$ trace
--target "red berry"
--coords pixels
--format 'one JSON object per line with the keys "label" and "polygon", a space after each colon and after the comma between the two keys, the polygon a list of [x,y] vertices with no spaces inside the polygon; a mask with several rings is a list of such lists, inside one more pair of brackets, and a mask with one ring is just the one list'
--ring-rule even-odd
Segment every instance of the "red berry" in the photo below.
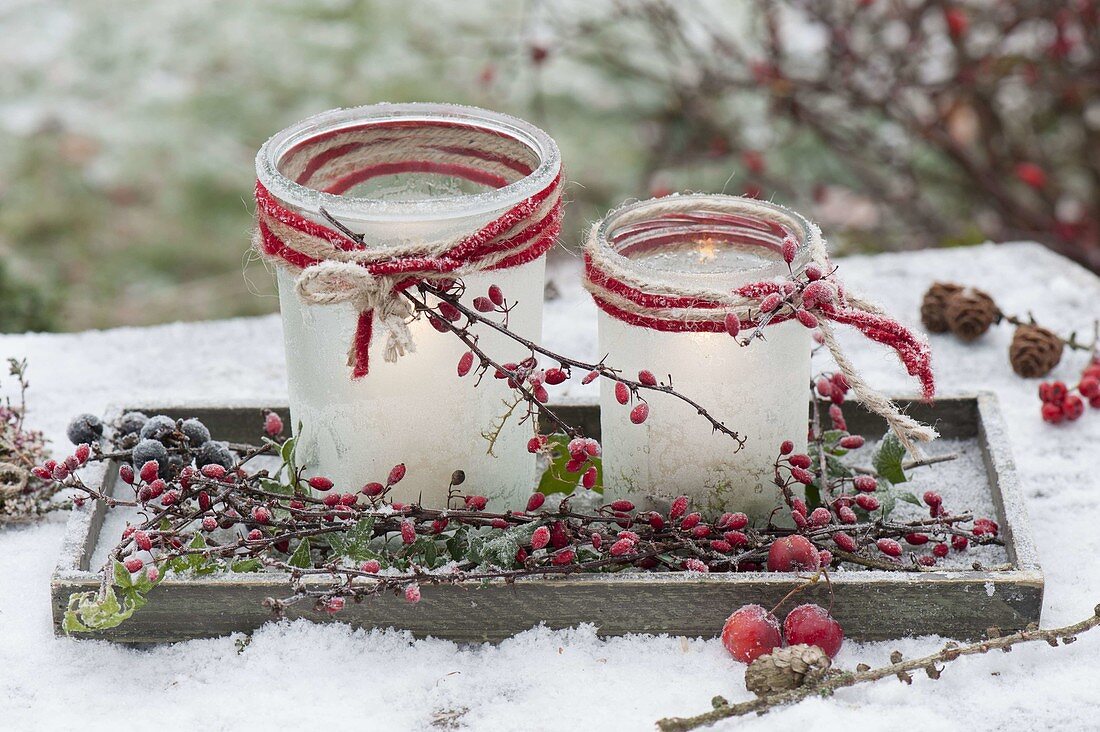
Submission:
{"label": "red berry", "polygon": [[533,389],[533,394],[537,402],[545,404],[549,399],[549,394],[545,387],[540,384],[535,386]]}
{"label": "red berry", "polygon": [[416,541],[416,531],[412,522],[408,520],[403,520],[400,525],[400,531],[403,543],[407,545],[412,544]]}
{"label": "red berry", "polygon": [[1064,382],[1058,381],[1050,383],[1050,401],[1056,404],[1061,404],[1069,392]]}
{"label": "red berry", "polygon": [[488,292],[489,299],[497,306],[502,306],[504,303],[504,297],[501,288],[494,284],[489,287]]}
{"label": "red berry", "polygon": [[540,526],[533,531],[531,538],[531,547],[536,550],[544,548],[549,544],[550,538],[550,530],[545,526]]}
{"label": "red berry", "polygon": [[810,485],[814,483],[815,479],[813,474],[806,470],[796,467],[791,467],[791,476],[797,481],[805,485]]}
{"label": "red berry", "polygon": [[1083,397],[1090,399],[1100,394],[1100,379],[1092,376],[1086,376],[1079,381],[1078,389]]}
{"label": "red berry", "polygon": [[847,552],[855,552],[858,548],[855,539],[848,534],[843,532],[838,532],[832,535],[833,540],[837,547]]}
{"label": "red berry", "polygon": [[863,446],[865,442],[864,437],[857,435],[850,435],[840,439],[839,446],[845,449],[857,449]]}
{"label": "red berry", "polygon": [[618,557],[633,553],[634,542],[628,539],[618,539],[611,547],[610,552],[611,556]]}
{"label": "red berry", "polygon": [[404,591],[404,596],[407,602],[414,604],[418,603],[421,599],[421,592],[419,586],[415,583],[407,586]]}
{"label": "red berry", "polygon": [[782,303],[782,297],[777,293],[773,293],[766,296],[760,303],[759,307],[762,312],[769,313],[779,308]]}
{"label": "red berry", "polygon": [[140,469],[139,475],[142,481],[146,482],[150,482],[156,479],[159,473],[159,463],[155,460],[151,460],[144,463]]}
{"label": "red berry", "polygon": [[794,454],[789,457],[789,463],[794,467],[805,469],[809,468],[812,463],[811,459],[808,455],[802,454]]}
{"label": "red berry", "polygon": [[705,538],[711,534],[711,527],[706,524],[699,524],[692,529],[692,536],[699,539]]}
{"label": "red berry", "polygon": [[1062,407],[1058,404],[1052,403],[1044,403],[1041,408],[1041,416],[1044,421],[1054,424],[1060,423],[1065,417]]}
{"label": "red berry", "polygon": [[866,494],[861,494],[855,498],[856,504],[861,508],[869,512],[877,510],[880,506],[879,501],[873,496]]}
{"label": "red berry", "polygon": [[324,504],[329,507],[334,507],[340,504],[341,499],[339,494],[335,493],[328,494],[322,499]]}
{"label": "red berry", "polygon": [[926,504],[931,507],[940,506],[942,503],[942,497],[937,493],[933,491],[926,491],[923,495],[923,499]]}
{"label": "red berry", "polygon": [[818,527],[827,525],[831,520],[831,515],[828,509],[823,507],[817,507],[811,514],[809,518],[811,524]]}
{"label": "red berry", "polygon": [[545,372],[544,377],[547,384],[554,385],[560,384],[567,380],[567,375],[562,369],[556,368],[550,368]]}
{"label": "red berry", "polygon": [[124,563],[126,570],[132,573],[140,571],[144,565],[144,562],[140,558],[132,557],[127,559]]}
{"label": "red berry", "polygon": [[693,513],[686,515],[681,522],[680,528],[685,531],[690,530],[700,523],[701,519],[701,514],[697,512],[693,512]]}
{"label": "red berry", "polygon": [[212,516],[208,516],[203,519],[202,523],[202,527],[204,531],[210,532],[215,530],[218,526],[216,518]]}
{"label": "red berry", "polygon": [[90,446],[83,443],[78,445],[74,453],[74,456],[79,464],[83,464],[87,462],[90,456]]}
{"label": "red berry", "polygon": [[630,396],[630,391],[626,384],[621,382],[617,382],[614,387],[615,397],[619,404],[625,405],[629,402]]}
{"label": "red berry", "polygon": [[272,518],[270,512],[266,507],[258,506],[253,509],[251,513],[253,520],[261,524],[268,524]]}
{"label": "red berry", "polygon": [[875,543],[880,551],[890,557],[900,557],[903,551],[901,545],[895,540],[887,538],[882,538]]}
{"label": "red berry", "polygon": [[785,262],[789,264],[793,262],[798,250],[798,242],[790,238],[784,238],[782,245],[782,254]]}
{"label": "red berry", "polygon": [[793,512],[801,513],[803,516],[807,515],[808,511],[806,503],[802,499],[798,498],[794,498],[791,502]]}
{"label": "red berry", "polygon": [[804,528],[808,525],[809,521],[806,515],[798,511],[791,511],[791,517],[797,528],[800,529]]}
{"label": "red berry", "polygon": [[821,279],[823,273],[821,269],[817,264],[812,263],[806,266],[805,271],[806,276],[809,281],[815,281]]}
{"label": "red berry", "polygon": [[168,506],[175,505],[179,499],[179,495],[177,491],[172,490],[165,492],[161,498],[161,502],[163,506]]}
{"label": "red berry", "polygon": [[539,435],[531,438],[527,444],[527,451],[533,454],[537,453],[548,443],[544,436]]}
{"label": "red berry", "polygon": [[726,331],[730,336],[735,337],[739,334],[741,327],[741,323],[739,318],[735,313],[730,313],[725,316],[724,325]]}
{"label": "red berry", "polygon": [[820,559],[817,550],[805,537],[797,535],[777,539],[770,547],[767,562],[768,571],[784,572],[804,570],[815,571],[819,568]]}
{"label": "red berry", "polygon": [[827,399],[831,398],[833,390],[832,382],[827,377],[820,377],[816,383],[816,390],[820,396]]}
{"label": "red berry", "polygon": [[372,482],[367,484],[360,490],[363,494],[369,497],[373,497],[382,493],[386,488],[380,483]]}
{"label": "red berry", "polygon": [[551,560],[554,565],[562,566],[572,563],[576,553],[571,549],[562,549],[554,554]]}
{"label": "red berry", "polygon": [[782,642],[779,623],[776,617],[759,605],[752,604],[742,607],[729,616],[723,627],[721,635],[723,644],[731,655],[736,659],[747,664],[781,646]]}
{"label": "red berry", "polygon": [[214,480],[219,480],[226,476],[226,471],[224,467],[214,463],[203,466],[199,472],[205,477]]}
{"label": "red berry", "polygon": [[406,473],[406,466],[402,463],[393,467],[390,472],[387,479],[387,485],[391,486],[401,481]]}
{"label": "red berry", "polygon": [[152,540],[146,532],[142,531],[136,531],[134,534],[134,541],[138,548],[145,551],[151,550],[152,546]]}
{"label": "red berry", "polygon": [[973,522],[973,531],[976,535],[989,534],[993,536],[997,535],[999,531],[999,527],[997,523],[987,518],[979,518]]}
{"label": "red berry", "polygon": [[817,318],[811,313],[805,310],[798,310],[796,313],[797,320],[805,327],[811,329],[815,328],[819,325]]}
{"label": "red berry", "polygon": [[453,322],[458,321],[462,316],[461,312],[452,304],[450,302],[440,301],[438,305],[439,314],[446,320]]}
{"label": "red berry", "polygon": [[462,377],[468,374],[472,368],[474,361],[474,356],[473,352],[465,352],[460,358],[457,368],[457,374]]}
{"label": "red berry", "polygon": [[876,491],[878,486],[875,477],[866,475],[855,476],[853,483],[856,490],[862,492],[868,493]]}
{"label": "red berry", "polygon": [[689,503],[689,498],[685,495],[681,495],[672,501],[668,516],[670,520],[676,520],[686,513]]}
{"label": "red berry", "polygon": [[267,411],[264,417],[264,430],[267,435],[273,438],[281,434],[284,428],[283,422],[279,415],[272,411]]}
{"label": "red berry", "polygon": [[735,548],[749,544],[749,540],[746,534],[736,530],[724,532],[723,539],[734,548]]}
{"label": "red berry", "polygon": [[1034,163],[1028,162],[1022,162],[1017,164],[1014,171],[1017,178],[1026,185],[1035,189],[1040,189],[1046,186],[1047,180],[1047,176],[1043,168]]}
{"label": "red berry", "polygon": [[1062,407],[1063,411],[1068,420],[1073,421],[1081,417],[1084,412],[1084,403],[1080,396],[1076,395],[1070,395],[1065,398]]}
{"label": "red berry", "polygon": [[529,498],[526,505],[526,511],[530,512],[539,509],[544,503],[546,498],[545,494],[539,493],[533,493]]}
{"label": "red berry", "polygon": [[844,636],[841,626],[825,609],[815,604],[804,604],[791,610],[783,624],[784,635],[788,644],[792,645],[803,644],[819,646],[831,659],[840,651]]}
{"label": "red berry", "polygon": [[858,518],[854,511],[848,506],[841,506],[838,510],[838,517],[842,523],[849,524],[853,524],[857,522]]}
{"label": "red berry", "polygon": [[309,486],[314,489],[320,491],[328,491],[334,486],[333,481],[326,477],[320,476],[316,476],[309,479],[308,482]]}
{"label": "red berry", "polygon": [[709,573],[709,568],[705,563],[698,559],[694,558],[685,559],[682,565],[685,571],[705,573]]}
{"label": "red berry", "polygon": [[[124,482],[131,485],[134,483],[135,475],[133,468],[129,465],[125,464],[120,467],[119,472],[120,479]],[[49,478],[49,471],[47,471],[43,468],[35,468],[35,474],[39,477],[45,479]],[[45,477],[37,471],[41,470],[45,472]]]}
{"label": "red berry", "polygon": [[381,568],[380,561],[371,559],[363,562],[360,568],[362,572],[371,573],[378,573]]}
{"label": "red berry", "polygon": [[590,383],[600,376],[600,372],[597,370],[591,370],[582,380],[582,385],[586,385]]}
{"label": "red berry", "polygon": [[491,312],[495,309],[495,305],[488,298],[479,296],[473,300],[473,307],[480,312],[485,313]]}
{"label": "red berry", "polygon": [[969,27],[969,17],[963,9],[955,7],[946,7],[943,12],[948,29],[951,36],[956,39],[961,39],[966,33]]}
{"label": "red berry", "polygon": [[556,549],[560,549],[564,547],[568,544],[569,540],[563,521],[555,521],[550,526],[550,545]]}
{"label": "red berry", "polygon": [[509,523],[505,519],[499,518],[495,518],[491,520],[490,524],[493,528],[500,529],[505,529],[509,527]]}
{"label": "red berry", "polygon": [[919,565],[927,567],[936,566],[936,560],[934,557],[927,555],[922,555],[916,560]]}
{"label": "red berry", "polygon": [[932,552],[935,557],[943,558],[948,555],[948,546],[944,543],[938,543],[933,547]]}
{"label": "red berry", "polygon": [[658,382],[654,374],[648,370],[643,370],[639,372],[638,377],[639,382],[647,386],[656,386]]}
{"label": "red berry", "polygon": [[722,515],[717,524],[718,528],[725,530],[738,530],[747,526],[749,522],[748,515],[738,512],[736,513],[726,513]]}
{"label": "red berry", "polygon": [[648,404],[645,402],[641,402],[632,409],[630,413],[630,419],[633,424],[642,424],[648,418],[650,409]]}
{"label": "red berry", "polygon": [[788,455],[793,452],[794,444],[791,440],[787,440],[782,443],[779,451],[781,455]]}
{"label": "red berry", "polygon": [[956,535],[951,537],[951,546],[957,551],[963,551],[967,549],[969,542],[968,537]]}
{"label": "red berry", "polygon": [[592,466],[587,469],[583,475],[581,480],[582,486],[586,489],[591,489],[595,486],[598,472],[596,467]]}
{"label": "red berry", "polygon": [[488,499],[485,496],[473,495],[471,496],[466,496],[464,502],[467,509],[474,511],[484,510],[486,508]]}
{"label": "red berry", "polygon": [[905,540],[909,545],[918,546],[925,544],[930,540],[927,534],[919,533],[911,533],[904,536]]}
{"label": "red berry", "polygon": [[610,508],[614,511],[628,512],[634,510],[635,506],[631,501],[623,499],[614,501],[610,504]]}
{"label": "red berry", "polygon": [[263,539],[263,532],[259,529],[253,529],[247,534],[247,539],[251,541],[259,541]]}
{"label": "red berry", "polygon": [[598,532],[594,532],[590,537],[590,541],[594,549],[598,550],[601,548],[603,541],[602,535]]}

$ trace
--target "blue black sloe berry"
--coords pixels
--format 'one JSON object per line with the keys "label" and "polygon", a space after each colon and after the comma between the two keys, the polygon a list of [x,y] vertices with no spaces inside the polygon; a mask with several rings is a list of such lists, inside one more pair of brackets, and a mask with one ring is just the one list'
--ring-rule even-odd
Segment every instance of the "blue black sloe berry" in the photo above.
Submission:
{"label": "blue black sloe berry", "polygon": [[235,464],[235,459],[226,442],[220,442],[211,440],[204,443],[201,447],[196,458],[196,465],[200,468],[209,464],[216,464],[220,465],[228,470]]}
{"label": "blue black sloe berry", "polygon": [[140,469],[142,465],[151,460],[157,460],[162,471],[168,466],[169,460],[169,455],[166,448],[161,442],[153,439],[143,439],[133,448],[132,455],[132,463],[136,469]]}
{"label": "blue black sloe berry", "polygon": [[188,439],[189,444],[193,447],[198,447],[211,440],[211,434],[208,428],[200,421],[196,418],[190,418],[181,423],[180,429]]}
{"label": "blue black sloe berry", "polygon": [[83,443],[92,444],[98,442],[103,435],[104,427],[102,422],[97,416],[90,414],[82,414],[75,417],[67,427],[67,437],[73,444],[78,445]]}
{"label": "blue black sloe berry", "polygon": [[143,439],[153,439],[163,442],[166,437],[172,434],[176,431],[176,421],[165,415],[156,415],[147,421],[140,431],[140,437]]}
{"label": "blue black sloe berry", "polygon": [[148,416],[141,412],[135,411],[124,413],[117,421],[115,425],[115,434],[117,438],[131,434],[139,433],[148,421]]}

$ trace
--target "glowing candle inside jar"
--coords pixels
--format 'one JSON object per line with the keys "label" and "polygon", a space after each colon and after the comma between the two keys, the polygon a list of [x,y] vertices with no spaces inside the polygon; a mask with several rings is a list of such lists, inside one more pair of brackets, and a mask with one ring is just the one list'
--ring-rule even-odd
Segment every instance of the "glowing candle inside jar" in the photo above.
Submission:
{"label": "glowing candle inside jar", "polygon": [[[300,268],[276,267],[287,357],[290,407],[298,441],[298,460],[313,474],[333,479],[337,490],[354,492],[370,481],[384,482],[391,467],[404,462],[408,476],[390,493],[394,499],[443,508],[454,470],[465,472],[462,492],[488,496],[499,509],[515,508],[530,491],[535,462],[525,446],[533,431],[514,414],[506,418],[513,395],[505,382],[488,376],[475,388],[475,374],[460,378],[455,367],[468,348],[452,334],[437,332],[424,317],[408,323],[415,349],[389,363],[384,357],[388,337],[375,310],[367,375],[354,380],[348,360],[349,344],[355,343],[360,310],[356,303],[306,304],[295,290]],[[505,214],[519,203],[555,185],[561,164],[555,143],[541,131],[513,117],[452,105],[378,105],[321,114],[287,129],[265,144],[256,160],[260,181],[283,206],[318,224],[331,228],[320,207],[362,238],[363,249],[380,253],[396,244],[457,242]],[[517,265],[463,274],[466,306],[496,283],[514,308],[508,314],[508,327],[524,337],[537,340],[541,331],[545,258],[540,255]],[[518,344],[484,326],[473,325],[479,346],[500,363],[518,361],[528,355]]]}
{"label": "glowing candle inside jar", "polygon": [[[744,347],[726,332],[685,332],[632,323],[601,306],[599,317],[599,352],[631,379],[644,368],[705,408],[713,417],[741,435],[745,444],[739,449],[729,436],[716,431],[693,407],[667,394],[645,391],[638,392],[650,405],[649,417],[641,424],[633,424],[615,394],[615,383],[602,379],[600,395],[604,481],[608,495],[628,497],[642,505],[658,504],[680,494],[690,495],[697,510],[738,510],[763,518],[779,503],[772,470],[781,441],[791,440],[802,450],[806,442],[811,332],[794,320],[766,326],[763,337]],[[747,284],[778,279],[790,273],[780,251],[785,236],[804,243],[809,225],[797,215],[752,199],[719,198],[737,211],[733,217],[646,215],[646,206],[661,206],[661,200],[634,204],[611,214],[596,231],[611,258],[639,291],[654,293],[729,292]],[[706,209],[709,196],[682,196],[680,205],[697,198],[701,209]],[[675,311],[664,310],[662,316],[676,320]]]}

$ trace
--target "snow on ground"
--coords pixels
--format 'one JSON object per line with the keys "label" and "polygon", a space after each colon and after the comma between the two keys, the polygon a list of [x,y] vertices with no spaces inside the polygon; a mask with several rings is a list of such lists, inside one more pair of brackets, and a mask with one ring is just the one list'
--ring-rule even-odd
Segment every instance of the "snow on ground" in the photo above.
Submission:
{"label": "snow on ground", "polygon": [[[648,729],[659,716],[699,714],[719,692],[734,701],[749,698],[740,678],[744,668],[730,659],[716,640],[639,636],[601,641],[590,626],[558,631],[535,628],[498,645],[461,646],[440,640],[417,641],[398,631],[352,631],[345,626],[274,622],[261,629],[242,652],[233,637],[139,650],[104,643],[53,638],[50,619],[49,580],[64,528],[60,515],[36,526],[0,531],[0,728],[107,730],[143,719],[181,729],[226,730],[243,726],[325,724],[364,729],[435,729],[451,719],[458,728],[528,731],[573,728]],[[75,334],[0,336],[0,355],[30,358],[31,421],[63,447],[65,422],[74,411],[100,412],[118,399],[280,399],[285,378],[279,320],[269,317]],[[940,682],[917,678],[911,688],[888,680],[757,718],[728,722],[718,729],[860,730],[865,729],[1095,729],[1100,703],[1094,680],[1100,671],[1100,635],[1085,635],[1076,644],[1055,650],[1041,644],[960,661],[948,668]],[[1006,417],[1047,581],[1044,626],[1082,619],[1100,599],[1100,534],[1094,531],[1100,492],[1094,461],[1100,441],[1100,413],[1090,412],[1075,424],[1053,428],[1039,422],[1036,382],[1017,379],[1006,363],[1010,329],[996,329],[977,345],[965,346],[941,335],[933,338],[941,394],[995,389]],[[1041,323],[1086,328],[1100,313],[1100,280],[1035,245],[1021,244],[841,259],[841,273],[850,286],[876,298],[913,326],[922,290],[934,279],[948,279],[984,287],[1009,312],[1033,311]],[[575,262],[560,259],[550,271],[561,297],[547,305],[547,345],[595,357],[594,310],[578,288]],[[836,662],[841,666],[885,663],[893,648],[912,656],[938,649],[942,639],[913,638],[883,643],[846,644]],[[913,388],[890,356],[856,338],[846,340],[859,366],[884,390],[912,392]],[[1053,376],[1071,381],[1080,369],[1082,356],[1069,354]]]}

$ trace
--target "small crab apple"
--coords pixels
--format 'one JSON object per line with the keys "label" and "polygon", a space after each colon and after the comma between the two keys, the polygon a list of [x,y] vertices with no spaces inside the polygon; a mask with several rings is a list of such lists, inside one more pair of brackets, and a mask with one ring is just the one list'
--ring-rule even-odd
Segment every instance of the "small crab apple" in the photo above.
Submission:
{"label": "small crab apple", "polygon": [[781,646],[782,640],[778,619],[759,605],[753,604],[742,607],[729,616],[724,625],[721,634],[722,643],[733,658],[747,664]]}
{"label": "small crab apple", "polygon": [[815,604],[805,604],[792,609],[786,618],[783,625],[784,635],[788,644],[793,645],[803,644],[819,646],[831,659],[839,652],[844,636],[841,626],[825,609]]}
{"label": "small crab apple", "polygon": [[815,571],[819,568],[820,560],[818,552],[811,542],[801,535],[794,535],[777,539],[769,549],[767,565],[769,571],[778,572],[784,572],[804,570]]}

